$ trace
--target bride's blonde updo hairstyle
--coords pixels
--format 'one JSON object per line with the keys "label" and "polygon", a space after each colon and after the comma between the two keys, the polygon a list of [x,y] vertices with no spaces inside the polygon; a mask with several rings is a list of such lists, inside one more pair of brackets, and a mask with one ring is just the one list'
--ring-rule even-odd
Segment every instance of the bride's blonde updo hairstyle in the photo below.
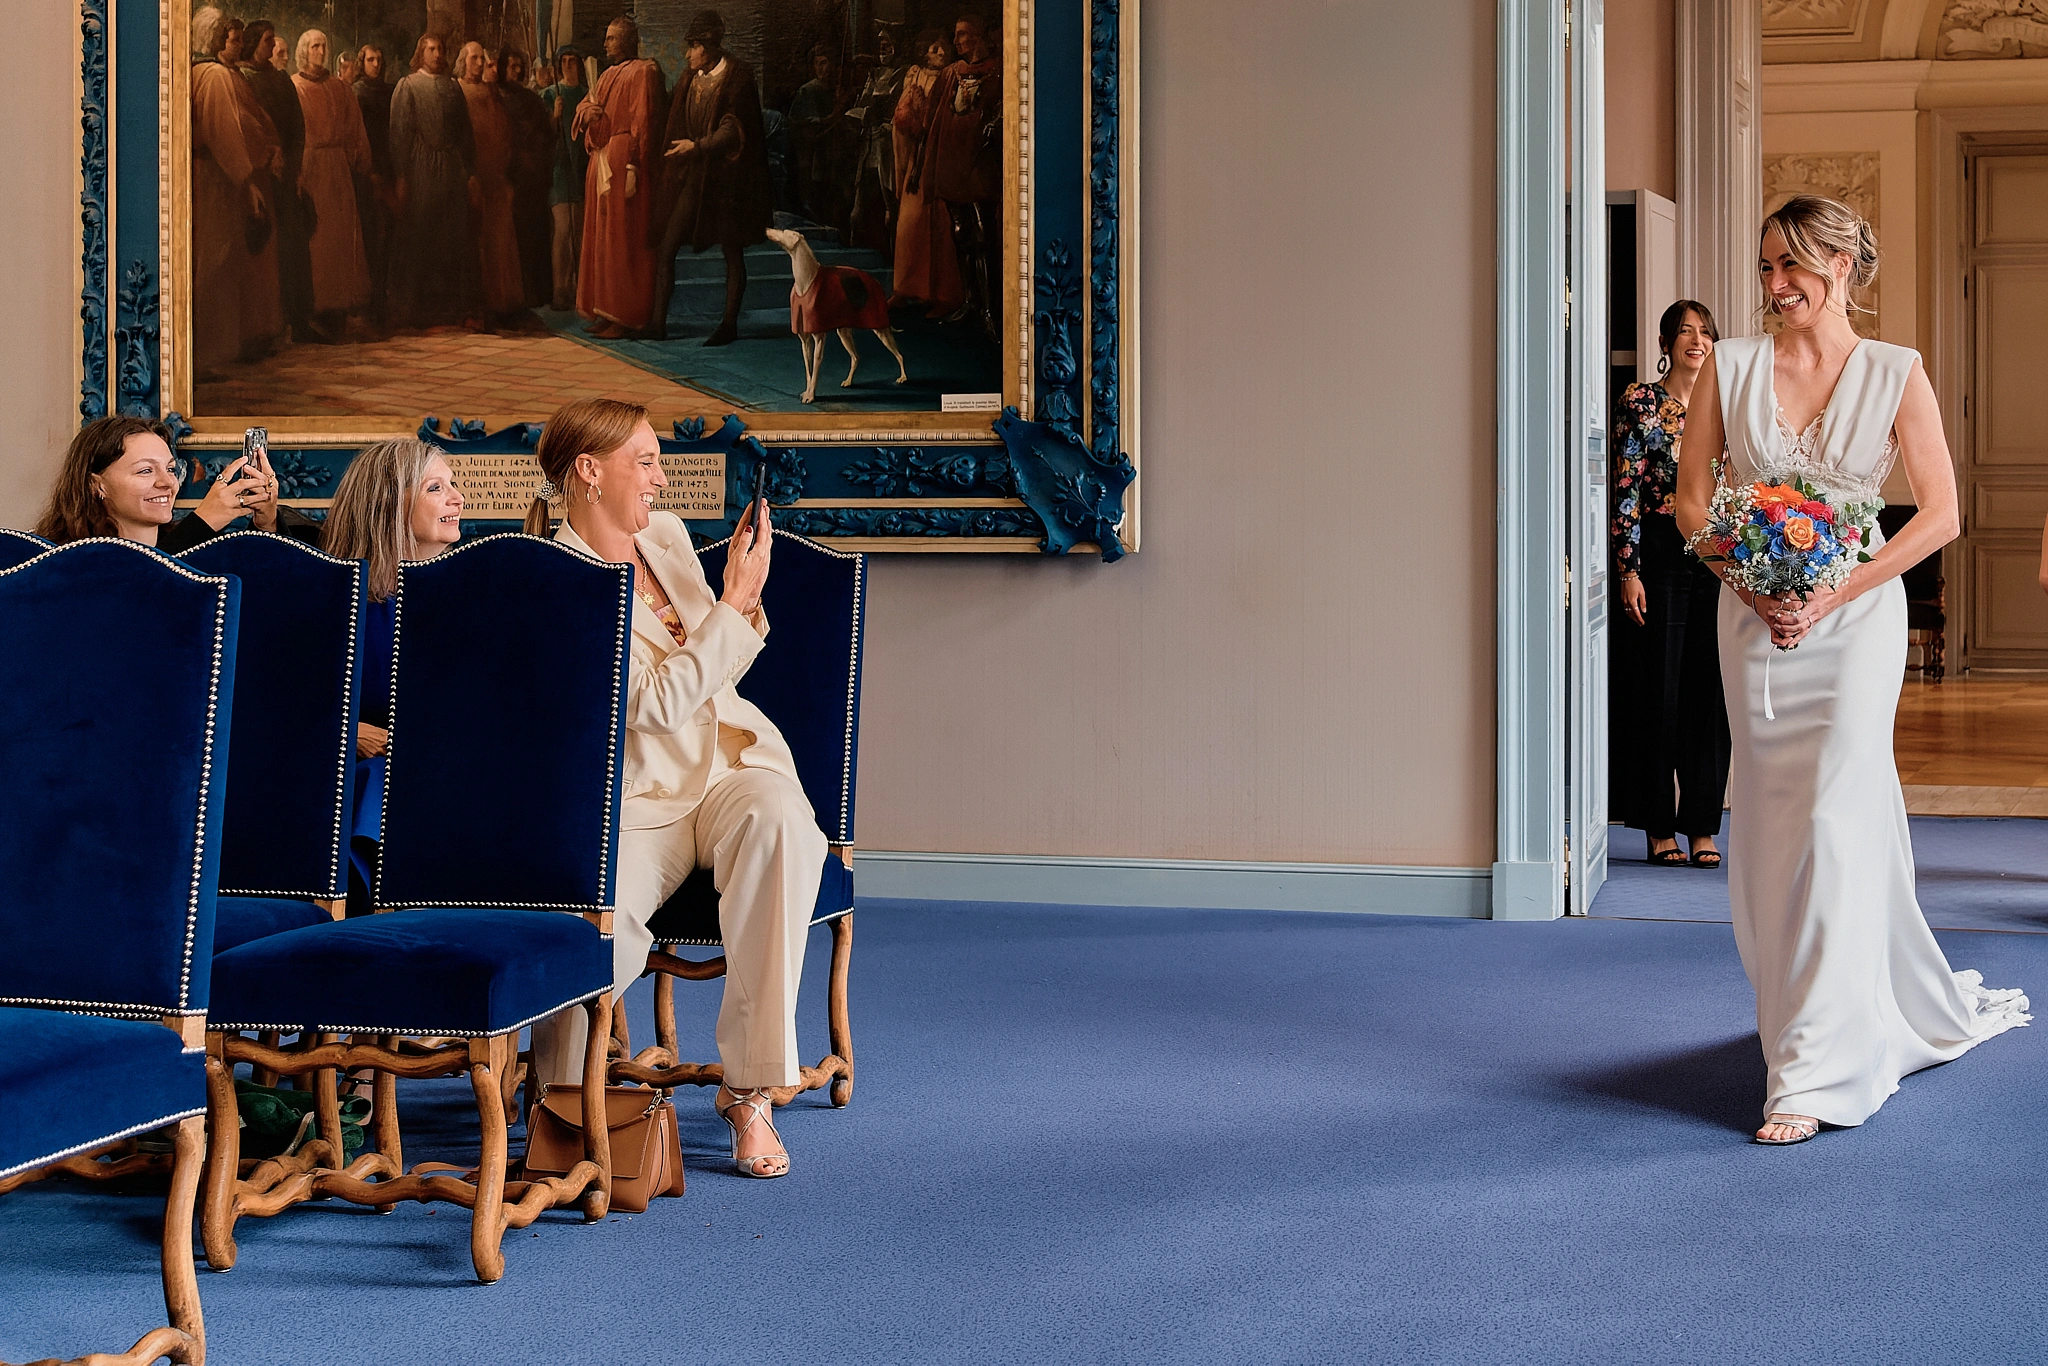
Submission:
{"label": "bride's blonde updo hairstyle", "polygon": [[568,403],[547,419],[535,454],[545,481],[530,507],[523,527],[528,534],[545,537],[549,532],[549,502],[577,497],[589,499],[590,491],[573,469],[578,455],[602,456],[625,444],[640,424],[647,421],[648,410],[639,404],[595,397]]}
{"label": "bride's blonde updo hairstyle", "polygon": [[[1822,277],[1831,296],[1834,288],[1833,260],[1839,252],[1850,258],[1846,312],[1875,313],[1859,302],[1858,295],[1875,281],[1881,263],[1875,235],[1867,220],[1843,202],[1820,196],[1797,194],[1764,220],[1759,239],[1777,226],[1796,265]],[[1767,313],[1776,313],[1768,298],[1763,306]]]}

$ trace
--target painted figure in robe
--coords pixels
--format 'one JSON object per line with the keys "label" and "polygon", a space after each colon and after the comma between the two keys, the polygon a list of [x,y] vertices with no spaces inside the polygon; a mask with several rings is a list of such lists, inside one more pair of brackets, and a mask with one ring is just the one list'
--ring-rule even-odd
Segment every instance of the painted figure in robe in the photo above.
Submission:
{"label": "painted figure in robe", "polygon": [[571,127],[581,136],[590,158],[586,177],[584,233],[576,305],[596,336],[615,338],[647,327],[655,277],[650,233],[653,180],[660,164],[659,138],[666,114],[666,83],[657,62],[639,57],[639,30],[630,18],[614,19],[605,32],[605,51],[612,62],[576,113]]}
{"label": "painted figure in robe", "polygon": [[412,73],[399,82],[391,101],[391,142],[398,211],[391,270],[392,307],[402,322],[420,326],[463,321],[473,307],[468,286],[476,274],[469,261],[475,250],[469,194],[476,154],[467,101],[450,75],[446,43],[431,32],[419,40]]}

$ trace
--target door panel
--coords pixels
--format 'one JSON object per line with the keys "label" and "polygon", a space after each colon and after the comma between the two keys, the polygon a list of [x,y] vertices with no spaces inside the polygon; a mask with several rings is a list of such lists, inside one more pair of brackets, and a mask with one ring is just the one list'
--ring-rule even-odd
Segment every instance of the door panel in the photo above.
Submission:
{"label": "door panel", "polygon": [[1965,538],[1948,552],[1950,633],[1959,639],[1961,667],[2048,669],[2048,599],[2038,585],[2041,528],[2048,511],[2048,331],[2041,323],[2048,315],[2048,147],[2004,143],[1975,149],[1965,159],[1973,190],[1965,276],[1970,306],[1971,379],[1959,463]]}
{"label": "door panel", "polygon": [[1605,163],[1603,0],[1573,0],[1568,59],[1573,98],[1570,152],[1574,197],[1567,268],[1571,301],[1567,342],[1566,522],[1567,526],[1567,734],[1569,853],[1567,872],[1567,913],[1584,915],[1606,879],[1608,821],[1608,550],[1607,433],[1610,368],[1607,219],[1604,191]]}
{"label": "door panel", "polygon": [[1976,244],[1981,247],[2048,245],[2048,156],[1985,157],[1979,162],[1982,172],[1978,180]]}
{"label": "door panel", "polygon": [[2035,658],[2048,658],[2048,598],[2039,586],[2040,544],[2038,532],[2031,536],[1989,535],[1975,537],[1972,547],[1972,624],[1978,664],[1985,667],[2032,667]]}
{"label": "door panel", "polygon": [[2041,343],[2043,323],[2048,320],[2048,265],[1981,265],[1976,273],[1979,416],[1977,462],[1982,465],[2041,466],[2048,463],[2048,348]]}
{"label": "door panel", "polygon": [[1976,486],[1970,518],[1972,525],[1979,531],[2038,531],[2048,519],[2048,486],[2030,487],[1996,487],[1980,481]]}

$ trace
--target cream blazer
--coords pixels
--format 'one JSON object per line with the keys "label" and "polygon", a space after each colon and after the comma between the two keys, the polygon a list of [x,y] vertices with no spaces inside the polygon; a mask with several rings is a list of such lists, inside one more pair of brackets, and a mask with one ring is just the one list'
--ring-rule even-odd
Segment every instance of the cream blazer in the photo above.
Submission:
{"label": "cream blazer", "polygon": [[[764,612],[750,620],[715,599],[684,524],[675,514],[656,510],[635,541],[687,630],[686,642],[679,647],[653,610],[635,595],[632,606],[622,829],[658,828],[685,818],[695,810],[712,778],[720,725],[746,733],[747,741],[739,756],[742,766],[771,770],[797,781],[793,759],[782,735],[761,711],[738,694],[734,686],[761,650],[768,627]],[[600,559],[564,520],[554,539]]]}

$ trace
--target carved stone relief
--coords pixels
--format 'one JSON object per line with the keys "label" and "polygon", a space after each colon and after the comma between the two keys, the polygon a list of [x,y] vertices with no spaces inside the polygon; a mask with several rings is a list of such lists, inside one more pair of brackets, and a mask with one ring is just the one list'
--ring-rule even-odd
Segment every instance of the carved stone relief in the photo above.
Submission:
{"label": "carved stone relief", "polygon": [[1939,57],[1949,59],[2033,58],[2048,57],[2048,0],[1949,0],[1940,23]]}
{"label": "carved stone relief", "polygon": [[[1817,194],[1838,200],[1862,215],[1883,238],[1879,214],[1880,156],[1874,152],[1816,154],[1790,153],[1765,155],[1763,159],[1764,209],[1772,213],[1795,194]],[[1852,324],[1861,336],[1877,337],[1879,318],[1876,313],[1851,313]],[[1863,302],[1873,310],[1880,306],[1874,295]],[[1907,262],[1904,267],[1910,274],[1913,263]]]}
{"label": "carved stone relief", "polygon": [[1763,33],[1767,38],[1790,37],[1845,37],[1856,35],[1861,11],[1869,0],[1762,0]]}

